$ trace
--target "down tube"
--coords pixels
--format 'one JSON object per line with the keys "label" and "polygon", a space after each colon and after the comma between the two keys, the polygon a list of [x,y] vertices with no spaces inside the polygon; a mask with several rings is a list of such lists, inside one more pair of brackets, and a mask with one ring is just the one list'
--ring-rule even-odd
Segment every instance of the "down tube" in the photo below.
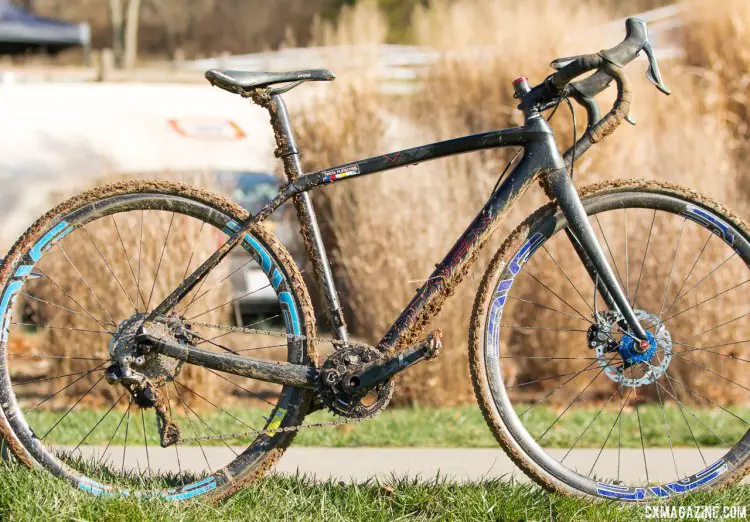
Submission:
{"label": "down tube", "polygon": [[377,347],[382,351],[387,352],[405,347],[415,342],[432,318],[439,313],[445,300],[450,296],[469,270],[479,252],[496,228],[529,186],[542,174],[549,169],[542,169],[532,155],[527,154],[492,196],[472,222],[458,241],[439,264],[423,286],[418,289],[416,295],[382,339]]}

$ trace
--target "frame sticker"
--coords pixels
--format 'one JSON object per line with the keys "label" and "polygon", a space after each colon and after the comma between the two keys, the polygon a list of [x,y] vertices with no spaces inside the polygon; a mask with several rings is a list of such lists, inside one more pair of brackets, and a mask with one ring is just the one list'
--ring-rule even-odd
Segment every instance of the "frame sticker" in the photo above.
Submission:
{"label": "frame sticker", "polygon": [[337,180],[356,175],[360,174],[360,169],[358,165],[352,165],[340,167],[325,171],[324,182],[329,182]]}

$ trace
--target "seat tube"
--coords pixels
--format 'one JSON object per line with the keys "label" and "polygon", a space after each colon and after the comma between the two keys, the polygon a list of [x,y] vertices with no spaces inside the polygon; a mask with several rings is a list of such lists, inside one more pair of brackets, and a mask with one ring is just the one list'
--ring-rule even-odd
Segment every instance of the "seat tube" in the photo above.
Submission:
{"label": "seat tube", "polygon": [[[348,342],[348,331],[341,307],[339,298],[309,192],[303,192],[293,198],[298,220],[300,224],[303,242],[309,259],[313,265],[314,275],[325,301],[327,314],[337,337],[341,341]],[[270,114],[276,142],[275,156],[281,158],[287,180],[291,182],[299,177],[301,170],[299,155],[285,103],[279,94],[273,94],[267,107]]]}

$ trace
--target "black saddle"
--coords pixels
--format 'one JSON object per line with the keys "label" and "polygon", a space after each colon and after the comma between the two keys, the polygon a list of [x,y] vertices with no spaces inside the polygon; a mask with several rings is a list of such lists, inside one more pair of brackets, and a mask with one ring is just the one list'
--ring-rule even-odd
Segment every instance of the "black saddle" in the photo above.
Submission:
{"label": "black saddle", "polygon": [[325,69],[317,69],[282,72],[254,72],[211,69],[205,73],[206,79],[213,85],[233,93],[244,94],[260,88],[264,88],[274,84],[283,83],[300,83],[306,81],[330,81],[335,79],[335,74]]}

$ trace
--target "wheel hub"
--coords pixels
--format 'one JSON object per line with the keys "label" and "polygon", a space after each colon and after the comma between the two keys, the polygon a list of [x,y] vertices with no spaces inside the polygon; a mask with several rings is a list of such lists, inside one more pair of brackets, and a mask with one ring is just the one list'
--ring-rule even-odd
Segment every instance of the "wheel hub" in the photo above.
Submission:
{"label": "wheel hub", "polygon": [[[143,352],[134,339],[146,319],[146,313],[137,313],[120,323],[110,342],[110,356],[114,363],[107,371],[107,378],[110,383],[122,382],[124,377],[140,381],[147,379],[157,386],[161,386],[168,380],[174,379],[180,371],[184,362],[155,352]],[[184,332],[188,329],[178,315],[174,314],[167,317],[160,317],[149,323],[149,332],[156,337],[167,342],[186,344],[190,340]]]}
{"label": "wheel hub", "polygon": [[[634,313],[646,330],[647,338],[644,342],[636,339],[627,333],[623,333],[619,341],[615,338],[615,331],[621,331],[618,325],[623,319],[619,313],[598,314],[595,332],[589,331],[589,346],[595,349],[598,363],[607,377],[623,386],[638,387],[653,383],[665,373],[672,359],[672,344],[671,335],[659,317],[644,311],[636,309]],[[619,359],[613,355],[614,351],[619,355]]]}

